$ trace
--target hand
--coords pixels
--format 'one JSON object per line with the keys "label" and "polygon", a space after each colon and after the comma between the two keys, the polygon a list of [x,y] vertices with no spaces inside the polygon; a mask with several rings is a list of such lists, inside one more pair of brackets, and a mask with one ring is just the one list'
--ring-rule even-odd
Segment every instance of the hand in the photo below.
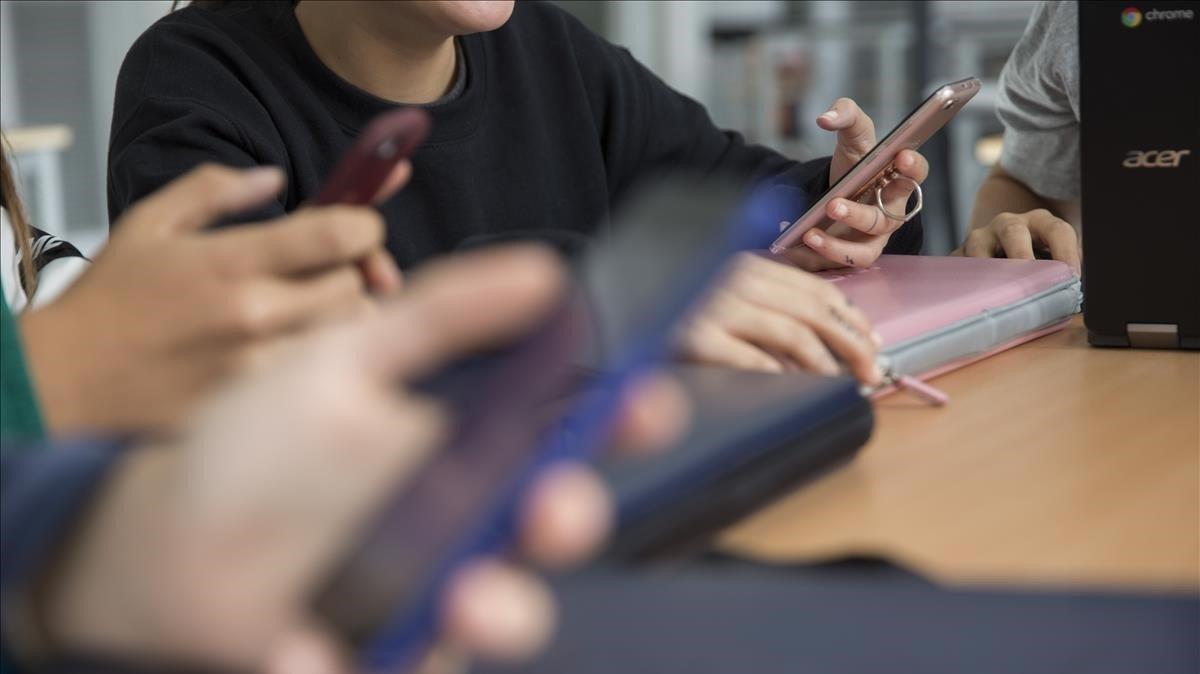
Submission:
{"label": "hand", "polygon": [[680,337],[681,356],[689,360],[766,372],[782,372],[795,365],[826,375],[836,375],[840,370],[837,357],[861,380],[870,384],[878,383],[881,376],[875,364],[876,351],[881,342],[863,313],[852,305],[833,284],[802,270],[753,253],[743,253],[734,259],[727,277],[704,307],[683,326]]}
{"label": "hand", "polygon": [[381,248],[385,229],[378,214],[366,208],[336,207],[304,209],[272,222],[214,231],[201,231],[221,217],[247,209],[273,197],[283,185],[282,172],[272,168],[239,171],[208,166],[197,169],[133,206],[123,217],[110,242],[88,271],[55,303],[22,315],[21,326],[34,382],[49,426],[55,434],[88,429],[131,430],[172,425],[197,397],[232,372],[262,358],[282,341],[315,325],[342,318],[370,306],[364,292],[364,276],[356,264],[363,260],[376,291],[393,292],[400,284],[399,272]]}
{"label": "hand", "polygon": [[[792,248],[782,255],[808,272],[843,267],[869,267],[882,253],[890,237],[905,222],[885,215],[876,207],[872,193],[870,205],[841,198],[830,200],[825,214],[834,224],[824,231],[814,228],[802,237],[805,245]],[[830,164],[830,187],[844,175],[876,145],[874,123],[850,98],[839,98],[830,109],[817,118],[818,126],[828,131],[836,131],[838,140]],[[893,163],[899,173],[921,184],[928,175],[928,163],[920,153],[912,150],[902,150]],[[893,214],[907,213],[907,202],[915,187],[906,180],[895,180],[883,189],[884,202]]]}
{"label": "hand", "polygon": [[[133,450],[102,494],[85,527],[62,556],[65,564],[49,580],[43,612],[54,643],[161,663],[188,662],[240,669],[319,672],[346,672],[337,645],[306,612],[307,600],[381,500],[409,477],[442,437],[447,421],[433,401],[401,387],[448,360],[520,332],[558,296],[563,275],[554,255],[529,247],[470,254],[426,267],[403,296],[369,319],[325,329],[267,371],[241,378],[207,402],[168,446]],[[480,561],[451,580],[442,611],[446,640],[476,654],[505,658],[524,656],[546,639],[553,619],[548,591],[529,576],[497,561]],[[576,562],[596,548],[610,520],[607,496],[597,477],[583,468],[560,468],[543,476],[527,495],[521,538],[527,556],[556,567]],[[686,414],[679,391],[658,381],[629,404],[621,436],[630,447],[664,442],[680,430]]]}
{"label": "hand", "polygon": [[976,257],[1005,257],[1015,259],[1035,259],[1035,249],[1049,250],[1052,258],[1067,263],[1078,277],[1081,273],[1081,259],[1079,239],[1076,230],[1067,222],[1044,209],[1037,209],[1022,214],[1002,213],[993,218],[988,225],[974,229],[968,235],[962,247],[954,251],[953,255]]}

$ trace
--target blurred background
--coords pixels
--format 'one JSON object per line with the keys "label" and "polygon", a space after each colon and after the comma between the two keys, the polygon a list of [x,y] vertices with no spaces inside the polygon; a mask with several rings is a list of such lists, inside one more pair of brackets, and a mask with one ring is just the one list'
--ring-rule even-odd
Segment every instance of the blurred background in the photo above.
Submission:
{"label": "blurred background", "polygon": [[[629,50],[670,85],[706,104],[716,123],[801,160],[830,153],[834,139],[815,127],[814,118],[839,96],[852,96],[872,116],[882,136],[940,83],[972,75],[983,78],[984,89],[950,126],[924,147],[933,169],[925,190],[926,254],[945,254],[961,239],[976,188],[999,153],[1000,126],[994,115],[995,79],[1023,29],[1035,2],[978,0],[970,2],[731,0],[579,0],[557,2],[594,30]],[[16,157],[22,190],[36,226],[67,238],[87,252],[97,250],[106,235],[105,161],[116,76],[126,50],[143,30],[170,10],[170,0],[4,0],[0,2],[0,121]]]}

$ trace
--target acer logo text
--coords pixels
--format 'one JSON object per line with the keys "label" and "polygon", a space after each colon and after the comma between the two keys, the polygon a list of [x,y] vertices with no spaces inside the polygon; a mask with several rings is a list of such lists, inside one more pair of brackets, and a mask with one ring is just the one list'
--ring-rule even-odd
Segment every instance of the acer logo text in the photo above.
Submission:
{"label": "acer logo text", "polygon": [[1151,150],[1147,151],[1129,151],[1122,165],[1127,168],[1177,168],[1185,156],[1191,154],[1191,150],[1164,150],[1160,151]]}

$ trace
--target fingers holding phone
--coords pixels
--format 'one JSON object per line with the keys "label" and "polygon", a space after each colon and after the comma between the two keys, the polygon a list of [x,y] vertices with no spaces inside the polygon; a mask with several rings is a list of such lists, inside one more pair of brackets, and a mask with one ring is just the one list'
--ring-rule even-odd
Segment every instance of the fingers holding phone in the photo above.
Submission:
{"label": "fingers holding phone", "polygon": [[831,159],[830,172],[831,185],[841,178],[875,146],[876,138],[873,120],[863,111],[853,99],[844,97],[836,100],[828,110],[817,117],[817,125],[824,130],[837,132],[837,143]]}
{"label": "fingers holding phone", "polygon": [[[881,253],[891,234],[919,211],[922,200],[919,187],[928,174],[928,163],[915,150],[949,121],[978,92],[981,85],[978,79],[969,78],[941,86],[876,145],[874,126],[869,117],[850,99],[840,99],[816,120],[819,127],[838,134],[837,145],[831,159],[829,188],[810,209],[785,228],[769,249],[810,270],[836,266],[869,266]],[[916,205],[910,212],[907,201],[916,192]],[[802,245],[809,247],[812,254],[793,250]]]}
{"label": "fingers holding phone", "polygon": [[825,205],[825,216],[834,224],[824,230],[813,227],[801,237],[806,247],[831,264],[813,263],[803,256],[787,255],[789,259],[800,260],[805,269],[816,270],[840,267],[868,267],[881,255],[892,233],[904,225],[910,197],[928,175],[928,162],[921,154],[913,150],[903,150],[894,161],[897,176],[880,189],[884,209],[872,199],[870,204],[843,198],[832,199]]}
{"label": "fingers holding phone", "polygon": [[[306,602],[330,564],[383,499],[416,473],[447,431],[447,416],[425,396],[403,385],[438,364],[521,333],[558,295],[564,276],[554,255],[527,249],[480,252],[438,265],[371,320],[331,327],[312,335],[269,369],[239,378],[206,402],[180,431],[155,448],[132,449],[71,544],[70,560],[48,580],[46,626],[56,645],[147,659],[161,665],[179,661],[275,671],[304,661],[311,671],[347,671],[344,647],[306,611]],[[471,653],[505,659],[525,655],[545,641],[555,616],[548,592],[532,575],[490,558],[463,567],[445,588],[441,637]],[[524,558],[546,567],[568,565],[594,549],[607,529],[608,496],[597,477],[580,468],[564,468],[539,475],[520,514]],[[652,411],[626,440],[635,444],[666,438]],[[663,395],[645,394],[637,406],[658,405]],[[130,541],[157,540],[154,556]]]}
{"label": "fingers holding phone", "polygon": [[896,177],[889,179],[879,192],[884,208],[880,208],[873,190],[868,204],[844,198],[833,198],[825,207],[826,216],[832,221],[842,223],[853,229],[869,235],[889,235],[904,224],[908,201],[918,186],[926,179],[929,169],[927,160],[919,153],[913,150],[903,150],[897,156],[894,162]]}

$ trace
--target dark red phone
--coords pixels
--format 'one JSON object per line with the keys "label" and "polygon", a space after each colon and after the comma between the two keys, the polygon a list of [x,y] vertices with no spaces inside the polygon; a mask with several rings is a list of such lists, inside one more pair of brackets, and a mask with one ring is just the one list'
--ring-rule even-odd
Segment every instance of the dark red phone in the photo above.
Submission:
{"label": "dark red phone", "polygon": [[312,204],[317,206],[337,204],[365,205],[371,203],[401,160],[410,157],[429,132],[430,124],[429,115],[419,108],[401,108],[381,115],[372,120],[350,150],[339,162]]}

